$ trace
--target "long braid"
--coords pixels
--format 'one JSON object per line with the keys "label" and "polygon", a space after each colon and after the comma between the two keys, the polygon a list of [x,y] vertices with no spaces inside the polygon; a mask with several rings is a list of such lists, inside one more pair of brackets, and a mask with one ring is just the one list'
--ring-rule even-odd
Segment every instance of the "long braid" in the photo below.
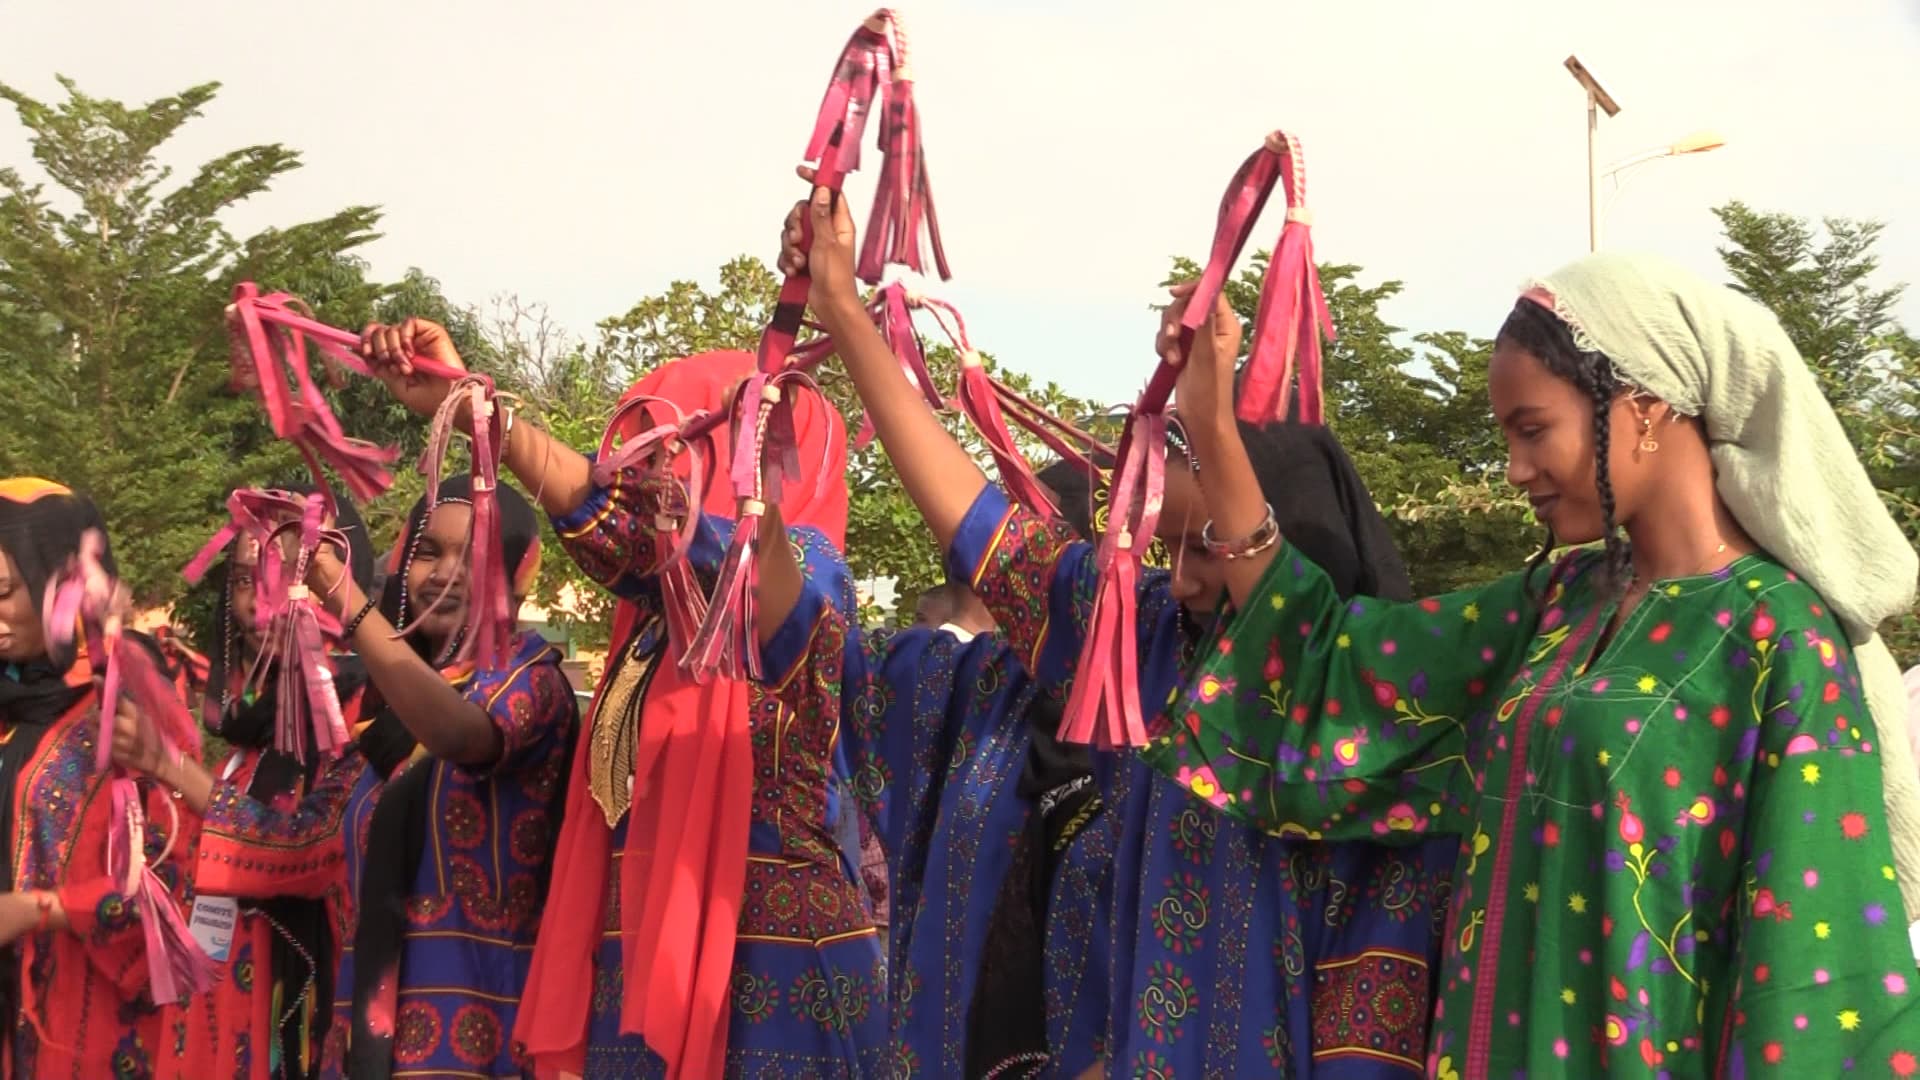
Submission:
{"label": "long braid", "polygon": [[[1498,341],[1516,346],[1536,356],[1551,373],[1570,382],[1584,392],[1592,402],[1596,490],[1603,515],[1607,581],[1609,589],[1623,590],[1631,580],[1631,554],[1615,518],[1615,498],[1610,475],[1611,411],[1614,400],[1627,386],[1617,378],[1612,361],[1601,352],[1579,349],[1570,329],[1549,311],[1528,299],[1519,301],[1498,333]],[[1526,566],[1528,581],[1548,561],[1558,541],[1549,527],[1542,546]]]}

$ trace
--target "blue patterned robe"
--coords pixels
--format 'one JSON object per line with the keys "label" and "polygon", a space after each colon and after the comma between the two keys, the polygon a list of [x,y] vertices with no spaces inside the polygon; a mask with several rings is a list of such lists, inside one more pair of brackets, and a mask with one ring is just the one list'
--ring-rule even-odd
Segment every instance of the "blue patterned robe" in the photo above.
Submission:
{"label": "blue patterned robe", "polygon": [[[1115,830],[1112,913],[1105,928],[1113,968],[1108,1005],[1108,1075],[1166,1080],[1241,1076],[1393,1077],[1422,1075],[1437,950],[1457,843],[1441,840],[1404,848],[1281,841],[1225,821],[1129,754],[1115,758],[1105,782]],[[987,487],[966,516],[950,550],[950,574],[974,587],[1040,684],[1054,687],[1072,678],[1098,577],[1092,548],[1066,528],[1013,508],[999,488]],[[1164,573],[1148,572],[1138,590],[1141,701],[1150,709],[1165,705],[1184,680],[1190,646]]]}

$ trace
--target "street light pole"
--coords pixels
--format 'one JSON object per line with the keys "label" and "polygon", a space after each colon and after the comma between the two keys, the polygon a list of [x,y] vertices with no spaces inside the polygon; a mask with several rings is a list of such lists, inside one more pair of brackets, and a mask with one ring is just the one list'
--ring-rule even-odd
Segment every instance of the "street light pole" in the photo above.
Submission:
{"label": "street light pole", "polygon": [[1597,251],[1600,245],[1600,207],[1598,193],[1600,174],[1597,153],[1597,131],[1601,109],[1605,111],[1608,117],[1614,117],[1620,110],[1619,106],[1575,56],[1570,55],[1563,63],[1587,94],[1587,139],[1590,252]]}

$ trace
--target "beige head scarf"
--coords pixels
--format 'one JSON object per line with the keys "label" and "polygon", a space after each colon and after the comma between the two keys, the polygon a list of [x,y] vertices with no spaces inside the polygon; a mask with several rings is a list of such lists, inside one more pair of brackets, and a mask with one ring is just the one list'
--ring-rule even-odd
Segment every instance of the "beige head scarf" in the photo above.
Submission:
{"label": "beige head scarf", "polygon": [[1617,375],[1686,415],[1703,418],[1716,472],[1716,491],[1753,540],[1819,591],[1848,633],[1879,737],[1887,810],[1899,875],[1910,921],[1920,920],[1920,776],[1915,770],[1902,676],[1876,629],[1887,617],[1913,607],[1920,560],[1884,506],[1816,380],[1774,315],[1759,303],[1652,256],[1601,254],[1582,259],[1528,285],[1552,295],[1555,312],[1571,329],[1580,348],[1601,352],[1612,361]]}

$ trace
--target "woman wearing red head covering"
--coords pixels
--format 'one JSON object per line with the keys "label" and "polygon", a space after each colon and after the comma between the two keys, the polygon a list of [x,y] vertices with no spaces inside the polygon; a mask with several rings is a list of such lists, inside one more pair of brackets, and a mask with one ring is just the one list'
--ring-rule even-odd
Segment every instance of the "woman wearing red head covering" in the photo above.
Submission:
{"label": "woman wearing red head covering", "polygon": [[[604,488],[592,483],[591,461],[516,418],[504,454],[504,464],[540,497],[568,551],[585,570],[620,596],[609,660],[587,733],[576,750],[555,879],[515,1035],[536,1075],[718,1077],[722,1075],[868,1077],[884,1072],[886,1020],[879,940],[835,838],[831,792],[839,702],[808,700],[723,678],[697,685],[682,674],[670,654],[656,574],[670,545],[658,526],[686,512],[685,460],[676,463],[679,479],[627,469]],[[831,548],[845,536],[845,425],[817,394],[794,403],[801,462],[824,469],[783,491],[764,519],[756,627],[762,643],[808,639],[815,629],[790,621],[805,572],[839,562]],[[649,374],[628,394],[667,400],[685,412],[723,408],[730,389],[754,369],[746,353],[713,353],[671,363]],[[369,351],[399,398],[420,413],[437,408],[448,387],[412,372],[407,355],[459,363],[441,328],[418,321],[371,335]],[[716,484],[688,555],[697,575],[711,575],[732,535],[732,499]],[[706,475],[726,475],[728,450],[720,439]],[[791,672],[768,671],[768,686],[783,686]]]}

